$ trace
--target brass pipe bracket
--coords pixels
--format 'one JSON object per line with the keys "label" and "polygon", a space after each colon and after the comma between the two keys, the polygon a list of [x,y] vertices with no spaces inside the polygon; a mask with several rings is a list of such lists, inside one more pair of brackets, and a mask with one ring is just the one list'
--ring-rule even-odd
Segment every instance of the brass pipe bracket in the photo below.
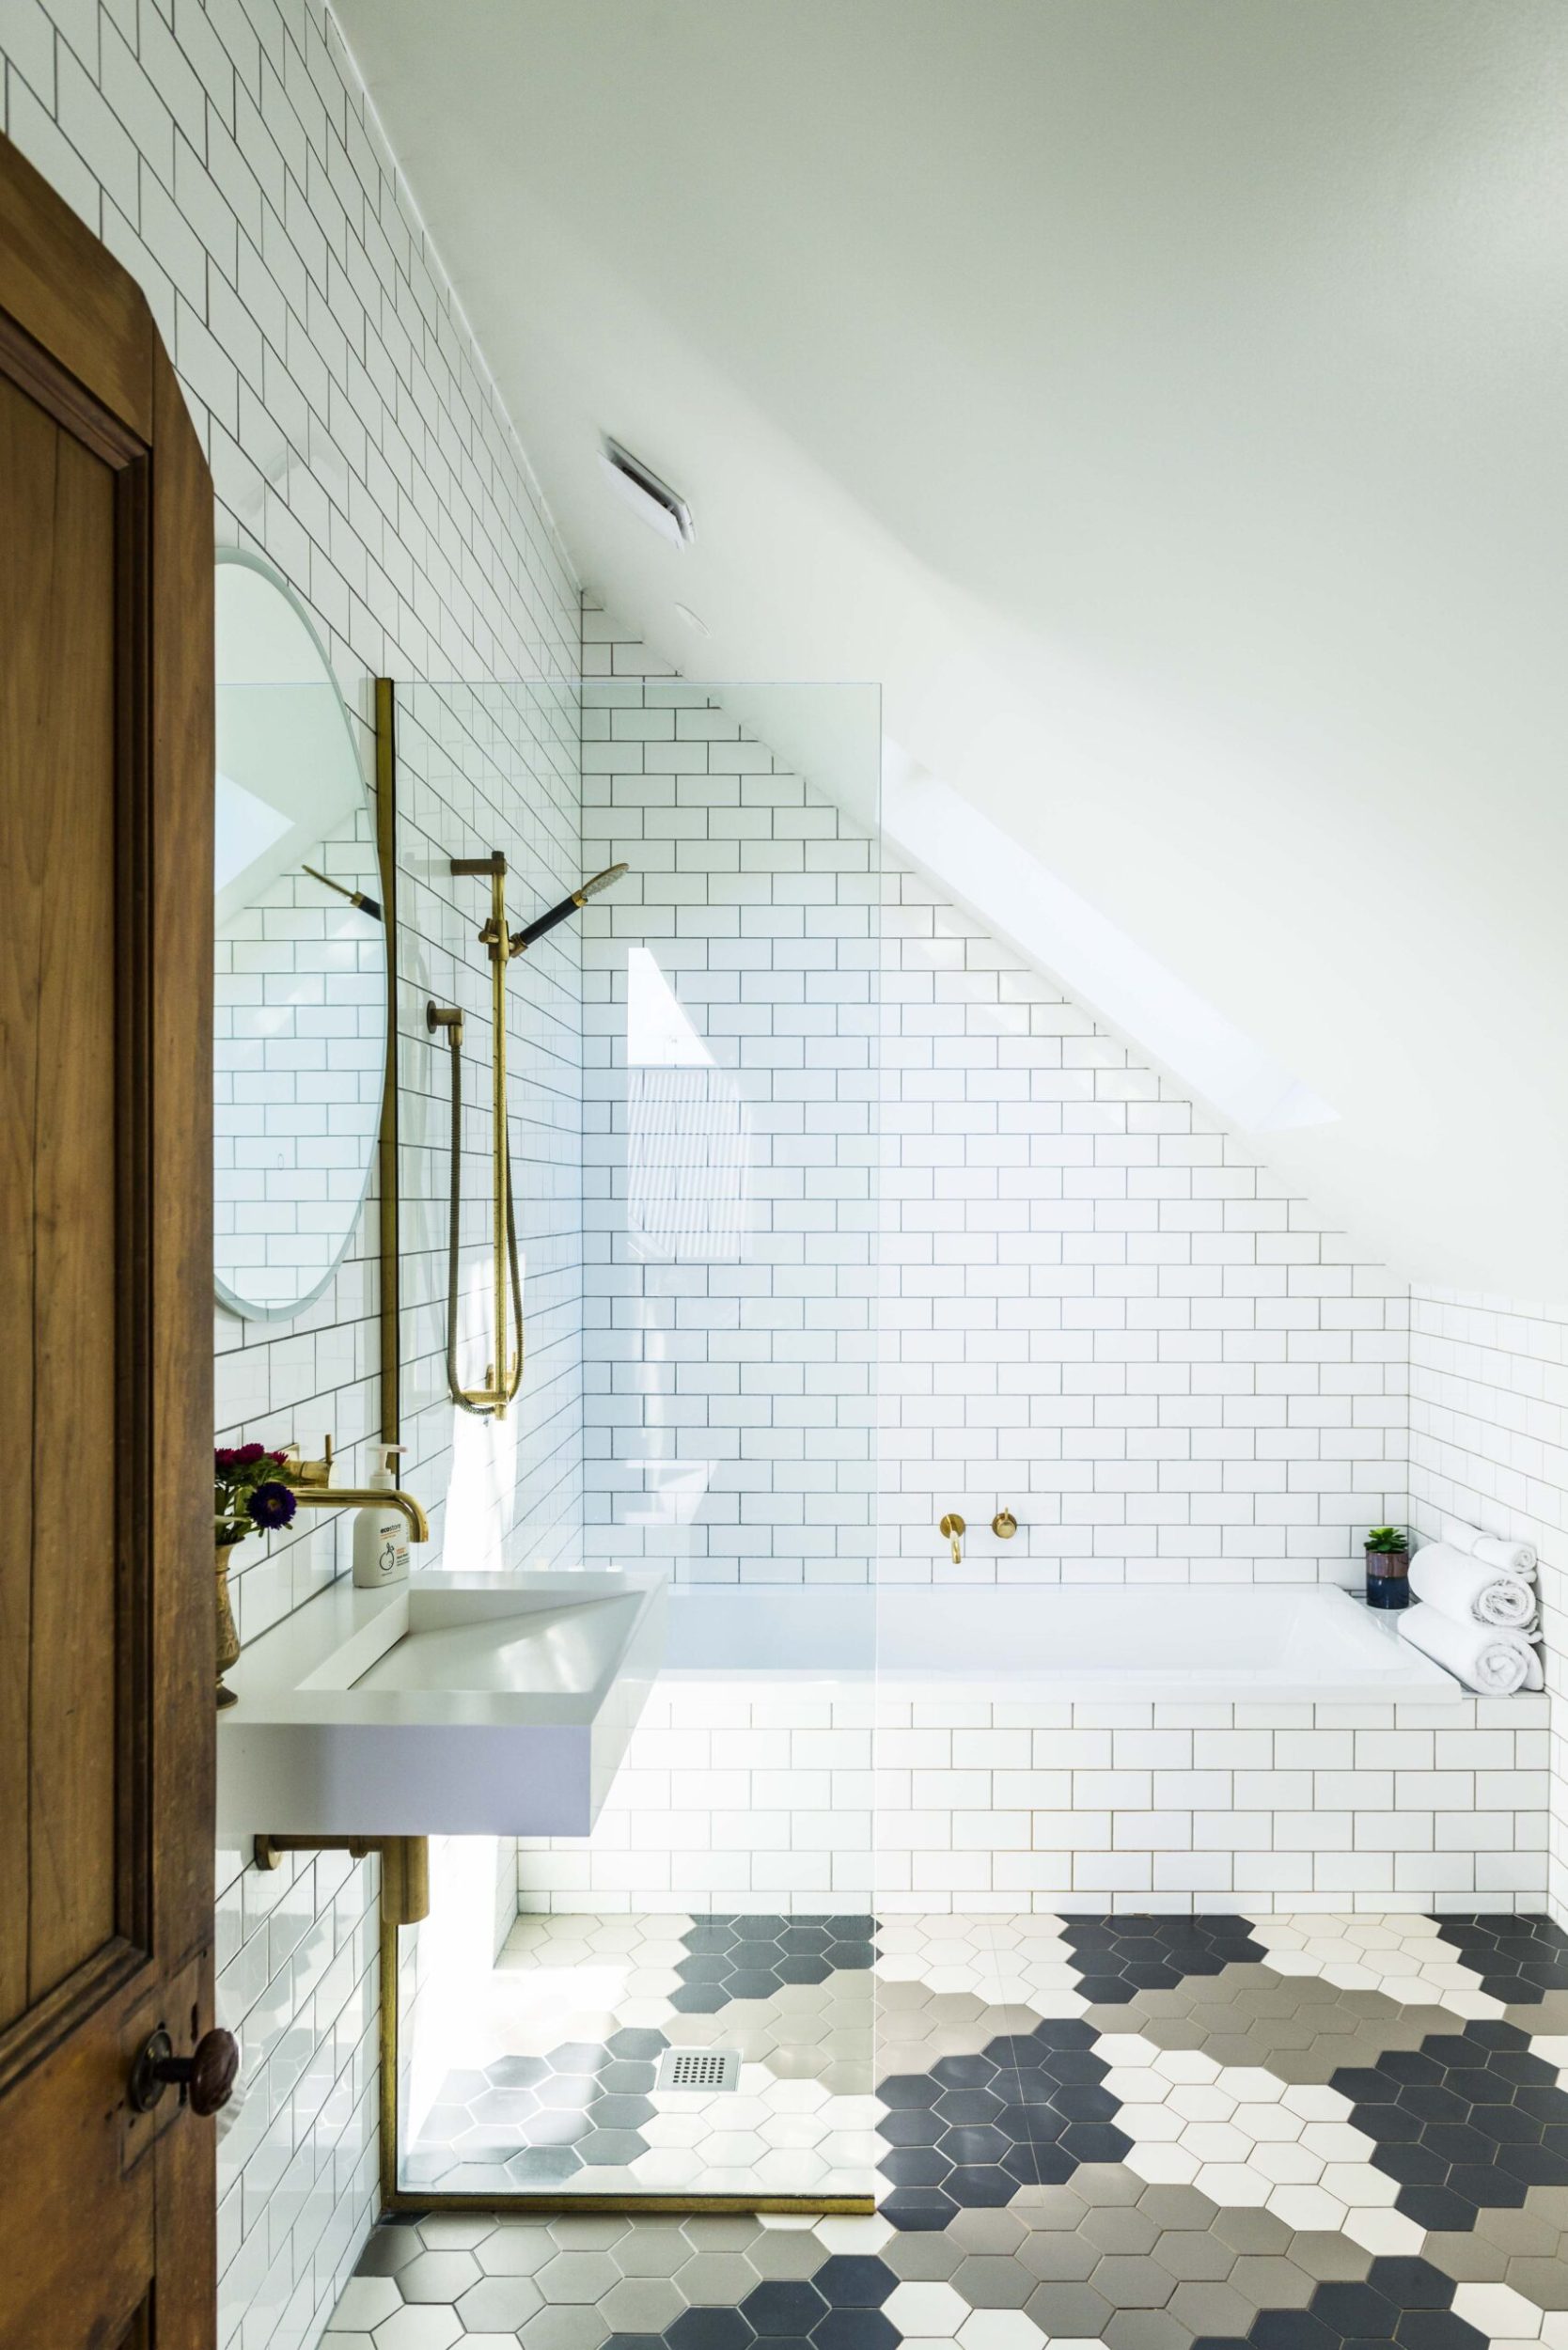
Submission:
{"label": "brass pipe bracket", "polygon": [[415,1836],[334,1838],[318,1836],[259,1836],[254,1839],[253,1858],[259,1870],[276,1870],[287,1852],[343,1851],[358,1861],[376,1855],[382,1861],[381,1901],[383,1920],[385,1925],[406,1925],[423,1921],[430,1914],[429,1838]]}

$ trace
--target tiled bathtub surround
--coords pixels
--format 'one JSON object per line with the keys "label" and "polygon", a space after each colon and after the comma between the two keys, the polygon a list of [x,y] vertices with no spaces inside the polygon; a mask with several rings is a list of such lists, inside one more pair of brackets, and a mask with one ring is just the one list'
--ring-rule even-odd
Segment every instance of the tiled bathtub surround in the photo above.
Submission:
{"label": "tiled bathtub surround", "polygon": [[1568,2047],[1568,1950],[1545,1920],[1409,1915],[1277,1918],[1247,1912],[1218,1919],[915,1916],[880,1932],[877,2091],[865,2104],[886,2197],[876,2217],[510,2218],[445,2213],[378,2232],[333,2321],[337,2350],[744,2350],[775,2339],[821,2350],[1038,2350],[1053,2341],[1121,2350],[1339,2350],[1347,2343],[1449,2350],[1568,2340],[1568,2097],[1558,2079]]}
{"label": "tiled bathtub surround", "polygon": [[1448,1706],[1047,1705],[916,1697],[902,1702],[823,1684],[727,1683],[667,1676],[657,1684],[595,1833],[584,1842],[519,1846],[521,1908],[818,1910],[828,1901],[889,1914],[907,1909],[1121,1908],[1385,1909],[1395,1899],[1435,1909],[1539,1904],[1545,1895],[1546,1699],[1468,1700]]}
{"label": "tiled bathtub surround", "polygon": [[[138,279],[169,349],[216,481],[218,540],[267,555],[311,613],[352,713],[368,776],[372,775],[369,680],[574,678],[580,662],[577,588],[514,434],[328,10],[317,0],[14,1],[0,12],[0,125]],[[374,2208],[374,2106],[364,2046],[373,2025],[374,1973],[360,1964],[360,1925],[373,1911],[374,1872],[321,1862],[235,1884],[235,1856],[220,1856],[220,1998],[246,2042],[247,2107],[225,2148],[221,2350],[299,2350],[314,2341]],[[311,1452],[331,1428],[347,1477],[368,1468],[364,1444],[379,1428],[374,1214],[316,1307],[282,1325],[217,1319],[217,1416],[221,1439],[299,1440]],[[242,1636],[264,1630],[347,1565],[350,1527],[316,1520],[294,1539],[247,1544],[233,1575]],[[543,894],[575,860],[575,768],[536,759],[526,797],[494,810],[525,888]],[[510,1446],[477,1444],[471,1429],[450,1494],[476,1497],[469,1523],[489,1535],[518,1463]],[[446,1436],[421,1423],[408,1481],[431,1502],[448,1496]],[[479,825],[480,795],[466,790],[420,813],[425,837],[442,846]],[[571,1513],[574,1460],[547,1475],[542,1456],[524,1499],[553,1526]],[[541,1271],[550,1292],[543,1328],[575,1317],[571,1254],[557,1249]],[[558,1197],[565,1118],[551,1135],[540,1188]],[[452,945],[441,927],[424,938],[437,959]]]}

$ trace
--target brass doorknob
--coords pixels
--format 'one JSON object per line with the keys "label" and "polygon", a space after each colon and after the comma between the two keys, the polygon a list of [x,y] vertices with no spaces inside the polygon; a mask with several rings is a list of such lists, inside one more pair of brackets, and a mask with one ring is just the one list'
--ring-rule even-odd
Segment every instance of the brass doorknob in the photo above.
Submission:
{"label": "brass doorknob", "polygon": [[181,2100],[199,2117],[214,2115],[230,2101],[240,2060],[240,2046],[233,2033],[216,2027],[203,2035],[190,2057],[176,2057],[169,2034],[162,2027],[152,2034],[137,2057],[131,2075],[129,2092],[133,2107],[143,2112],[153,2110],[168,2086],[179,2087]]}

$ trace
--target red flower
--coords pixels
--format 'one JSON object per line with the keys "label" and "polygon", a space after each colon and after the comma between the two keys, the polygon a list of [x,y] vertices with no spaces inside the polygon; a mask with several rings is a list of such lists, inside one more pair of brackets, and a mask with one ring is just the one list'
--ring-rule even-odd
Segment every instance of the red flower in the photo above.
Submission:
{"label": "red flower", "polygon": [[231,1448],[217,1448],[214,1452],[215,1474],[224,1474],[232,1470],[236,1464],[237,1456],[235,1449]]}
{"label": "red flower", "polygon": [[266,1449],[259,1443],[251,1443],[238,1449],[232,1456],[236,1466],[250,1466],[267,1457]]}

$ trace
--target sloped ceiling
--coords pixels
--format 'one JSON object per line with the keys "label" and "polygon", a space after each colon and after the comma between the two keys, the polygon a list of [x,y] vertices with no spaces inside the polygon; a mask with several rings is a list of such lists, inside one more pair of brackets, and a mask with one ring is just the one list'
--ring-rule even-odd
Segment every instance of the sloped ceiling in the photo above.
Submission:
{"label": "sloped ceiling", "polygon": [[[340,0],[339,17],[586,581],[687,673],[743,679],[878,679],[899,752],[1003,830],[1338,1114],[1254,1146],[1416,1279],[1529,1299],[1568,1300],[1568,716],[1564,502],[1568,300],[1568,12],[1558,0]],[[689,498],[698,537],[685,553],[663,543],[609,494],[596,459],[608,430]],[[679,599],[709,624],[700,642],[675,614]]]}

